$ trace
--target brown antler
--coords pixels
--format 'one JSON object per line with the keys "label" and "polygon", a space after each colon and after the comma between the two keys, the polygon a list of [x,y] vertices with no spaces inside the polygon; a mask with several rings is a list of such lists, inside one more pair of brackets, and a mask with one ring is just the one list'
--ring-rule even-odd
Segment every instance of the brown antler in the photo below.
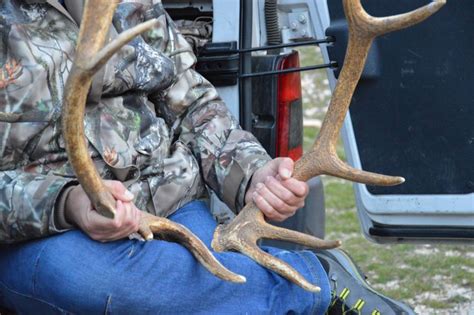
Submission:
{"label": "brown antler", "polygon": [[[341,73],[320,132],[310,152],[305,154],[296,162],[293,177],[299,180],[306,181],[313,177],[324,174],[330,175],[366,184],[387,186],[400,184],[404,182],[404,178],[381,175],[352,168],[340,160],[336,153],[336,147],[337,139],[355,89],[362,73],[371,44],[376,37],[386,33],[408,27],[424,20],[436,12],[445,4],[446,0],[437,0],[423,7],[409,13],[389,17],[377,18],[370,16],[363,8],[359,0],[343,0],[345,13],[348,21],[349,29],[349,41],[343,68]],[[232,250],[239,251],[249,256],[262,265],[276,272],[293,282],[310,291],[319,291],[318,287],[305,280],[299,273],[286,263],[262,251],[257,247],[256,242],[261,238],[268,238],[294,242],[313,248],[330,248],[340,246],[340,241],[324,241],[308,235],[271,226],[264,221],[263,215],[254,203],[249,203],[228,226],[218,226],[215,232],[212,247],[217,251]]]}
{"label": "brown antler", "polygon": [[[84,116],[86,100],[93,76],[107,61],[118,50],[135,36],[149,29],[156,24],[157,20],[150,20],[122,33],[113,41],[103,48],[116,6],[119,1],[87,0],[83,14],[74,63],[68,78],[64,96],[63,119],[63,133],[70,162],[80,183],[98,212],[106,217],[113,218],[115,214],[115,200],[104,185],[89,155],[84,133]],[[164,238],[180,242],[191,251],[194,255],[209,271],[222,279],[238,283],[245,282],[245,278],[228,270],[219,263],[204,244],[190,231],[183,226],[166,219],[143,213],[140,225],[140,233],[147,239],[153,238],[153,233],[158,234]]]}

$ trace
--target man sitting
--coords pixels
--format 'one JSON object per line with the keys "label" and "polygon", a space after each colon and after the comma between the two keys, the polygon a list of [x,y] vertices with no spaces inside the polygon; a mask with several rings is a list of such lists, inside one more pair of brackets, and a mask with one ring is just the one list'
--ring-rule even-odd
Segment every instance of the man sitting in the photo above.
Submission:
{"label": "man sitting", "polygon": [[116,200],[117,214],[113,220],[98,216],[76,178],[67,157],[61,132],[61,113],[64,88],[74,57],[74,49],[79,29],[82,1],[66,1],[64,6],[55,0],[41,1],[4,0],[0,3],[2,86],[0,93],[0,112],[30,113],[15,123],[0,122],[0,242],[4,244],[0,248],[0,305],[26,314],[73,313],[290,313],[323,314],[331,307],[331,312],[362,309],[372,314],[400,314],[409,308],[380,295],[369,288],[341,251],[328,251],[315,254],[309,251],[292,252],[271,248],[265,250],[290,264],[309,280],[322,288],[320,293],[310,293],[258,265],[247,257],[237,253],[215,253],[216,257],[229,269],[245,276],[249,280],[244,285],[225,282],[211,275],[180,245],[158,240],[143,242],[126,238],[137,230],[142,211],[168,218],[186,226],[209,246],[216,224],[203,200],[207,197],[207,188],[211,189],[236,212],[253,199],[269,220],[285,220],[301,207],[308,192],[307,184],[291,177],[293,162],[286,158],[271,159],[252,134],[240,129],[211,84],[192,69],[196,59],[190,48],[160,4],[150,0],[122,1],[115,14],[112,34],[121,32],[147,19],[157,18],[159,23],[153,30],[133,40],[117,54],[95,78],[88,99],[85,121],[89,151],[102,177]]}

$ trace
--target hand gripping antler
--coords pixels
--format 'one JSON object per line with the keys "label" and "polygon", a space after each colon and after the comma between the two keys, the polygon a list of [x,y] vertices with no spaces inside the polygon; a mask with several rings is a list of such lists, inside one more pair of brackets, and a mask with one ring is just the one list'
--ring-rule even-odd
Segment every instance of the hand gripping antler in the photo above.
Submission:
{"label": "hand gripping antler", "polygon": [[[387,186],[400,184],[404,182],[404,178],[381,175],[352,168],[339,159],[336,153],[336,145],[339,133],[356,87],[364,67],[371,44],[376,37],[389,32],[405,28],[421,22],[436,12],[445,4],[445,0],[437,0],[423,7],[409,13],[389,17],[377,18],[370,16],[363,8],[359,0],[343,0],[345,13],[348,21],[350,35],[344,65],[319,134],[311,150],[305,154],[296,162],[293,177],[302,181],[306,181],[313,177],[324,174],[366,184]],[[241,252],[249,256],[260,264],[274,271],[305,289],[317,292],[319,288],[305,280],[297,271],[284,262],[260,250],[255,243],[261,238],[267,238],[294,242],[313,248],[332,248],[340,245],[340,241],[324,241],[308,235],[272,226],[265,222],[263,215],[252,201],[244,207],[237,217],[227,226],[219,225],[215,232],[212,247],[217,251],[233,250]]]}
{"label": "hand gripping antler", "polygon": [[[115,214],[115,200],[104,185],[88,153],[84,132],[84,116],[86,100],[93,76],[107,61],[110,57],[135,36],[149,29],[156,24],[157,20],[150,20],[122,33],[118,37],[103,48],[116,6],[119,1],[87,0],[81,24],[76,52],[75,60],[67,81],[64,98],[63,117],[63,134],[69,159],[80,183],[97,211],[106,217],[113,218]],[[193,253],[197,260],[203,264],[209,271],[222,279],[240,283],[245,282],[245,278],[228,270],[219,263],[204,244],[190,231],[183,226],[166,219],[143,213],[140,225],[140,233],[147,239],[153,238],[153,232],[166,239],[180,242]]]}

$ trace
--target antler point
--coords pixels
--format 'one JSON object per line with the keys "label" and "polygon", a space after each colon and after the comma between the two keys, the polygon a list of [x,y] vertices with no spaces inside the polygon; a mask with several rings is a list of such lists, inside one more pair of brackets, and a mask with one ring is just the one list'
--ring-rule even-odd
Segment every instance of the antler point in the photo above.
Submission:
{"label": "antler point", "polygon": [[307,287],[307,290],[315,293],[319,293],[321,290],[321,288],[317,286],[309,286],[311,287]]}
{"label": "antler point", "polygon": [[239,275],[237,276],[236,276],[234,280],[236,280],[233,282],[238,283],[246,283],[246,277]]}

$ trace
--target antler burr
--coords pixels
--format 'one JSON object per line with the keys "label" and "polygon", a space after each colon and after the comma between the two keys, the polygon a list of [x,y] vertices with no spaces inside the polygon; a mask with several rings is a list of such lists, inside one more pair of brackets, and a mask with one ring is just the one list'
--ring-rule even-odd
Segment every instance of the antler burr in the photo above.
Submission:
{"label": "antler burr", "polygon": [[[87,0],[84,11],[80,29],[75,59],[67,81],[64,97],[63,118],[63,134],[69,159],[80,183],[97,211],[106,217],[113,218],[115,214],[115,200],[103,183],[88,153],[83,124],[86,100],[93,76],[107,61],[110,57],[135,36],[149,29],[156,24],[157,20],[150,20],[122,33],[118,37],[103,48],[115,9],[119,1]],[[155,233],[166,239],[176,241],[181,243],[192,252],[195,257],[212,273],[225,280],[240,283],[245,282],[245,278],[230,271],[219,263],[204,244],[190,231],[183,226],[166,219],[157,217],[147,213],[143,213],[139,231],[145,239],[152,239]],[[17,117],[7,117],[13,120]]]}
{"label": "antler burr", "polygon": [[[349,28],[349,41],[344,63],[340,76],[319,134],[311,150],[303,155],[295,164],[293,177],[299,180],[306,181],[313,177],[324,174],[366,184],[388,186],[404,183],[404,178],[377,174],[355,169],[340,160],[336,153],[336,145],[339,133],[350,104],[354,91],[362,73],[371,44],[376,37],[387,33],[409,27],[424,20],[439,10],[447,2],[443,0],[436,0],[425,6],[405,14],[386,17],[371,17],[362,6],[360,0],[343,0],[344,8]],[[215,231],[212,247],[217,251],[234,250],[244,253],[265,267],[270,269],[307,290],[317,292],[320,288],[310,283],[288,264],[260,250],[256,243],[261,238],[275,239],[294,242],[313,248],[332,248],[340,245],[340,241],[326,241],[301,233],[272,226],[265,222],[263,215],[253,202],[249,202],[229,225],[219,225]]]}

